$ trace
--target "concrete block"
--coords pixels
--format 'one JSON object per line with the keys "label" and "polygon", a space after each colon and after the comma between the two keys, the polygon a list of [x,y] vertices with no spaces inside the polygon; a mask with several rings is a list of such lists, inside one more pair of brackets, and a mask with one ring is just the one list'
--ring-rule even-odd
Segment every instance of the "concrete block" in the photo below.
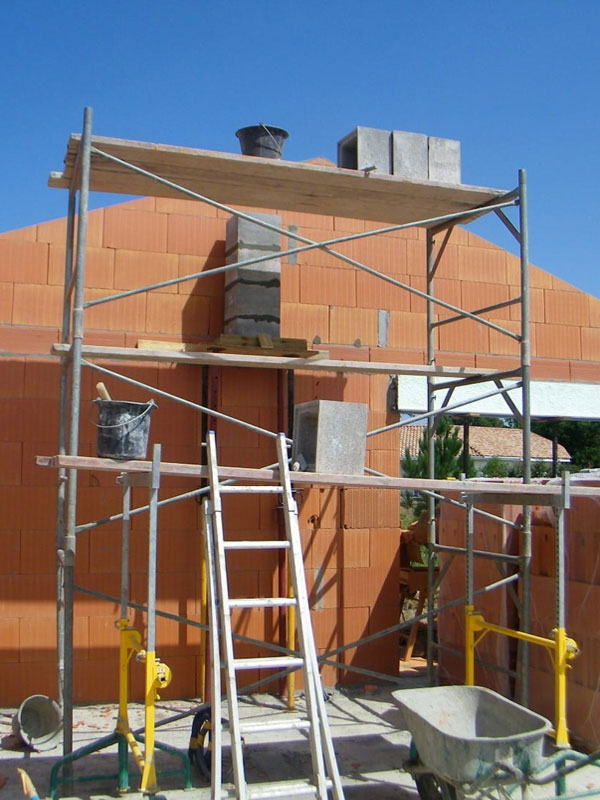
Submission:
{"label": "concrete block", "polygon": [[460,141],[435,137],[429,137],[429,180],[446,183],[457,184],[461,184],[461,160]]}
{"label": "concrete block", "polygon": [[320,400],[314,400],[296,406],[294,412],[294,436],[292,450],[292,465],[298,465],[299,470],[337,474],[363,475],[365,464],[368,408],[365,404]]}
{"label": "concrete block", "polygon": [[421,180],[428,180],[429,176],[428,151],[428,137],[424,134],[393,130],[392,135],[392,158],[393,174],[402,178]]}
{"label": "concrete block", "polygon": [[391,131],[359,126],[355,130],[344,137],[338,142],[338,167],[361,170],[374,165],[378,174],[392,174],[391,143]]}
{"label": "concrete block", "polygon": [[280,331],[280,273],[276,271],[264,271],[247,269],[232,270],[230,280],[225,286],[224,299],[224,332],[228,334],[255,336],[259,333],[268,333],[278,338]]}
{"label": "concrete block", "polygon": [[[260,333],[267,333],[278,338],[280,334],[280,290],[281,262],[279,256],[247,267],[236,268],[225,274],[224,332],[228,334],[254,336]],[[258,225],[250,220],[234,217],[227,222],[226,237],[226,262],[233,263],[247,260],[271,253],[277,254],[281,248],[281,234]],[[281,227],[281,216],[256,212],[252,216]]]}

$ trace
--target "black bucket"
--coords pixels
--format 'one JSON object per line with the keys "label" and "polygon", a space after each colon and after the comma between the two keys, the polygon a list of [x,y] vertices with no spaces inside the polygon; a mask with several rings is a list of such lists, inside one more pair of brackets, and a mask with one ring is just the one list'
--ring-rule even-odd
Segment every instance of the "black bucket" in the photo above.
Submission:
{"label": "black bucket", "polygon": [[277,127],[269,126],[262,124],[254,126],[250,126],[237,130],[236,135],[240,141],[241,150],[243,155],[258,156],[268,158],[277,159],[281,159],[284,142],[290,134],[285,130]]}
{"label": "black bucket", "polygon": [[112,400],[105,400],[98,398],[93,401],[98,407],[98,420],[96,424],[98,429],[97,446],[97,455],[101,458],[108,458],[120,460],[145,459],[147,450],[150,424],[150,412],[157,407],[153,399],[146,403],[141,403]]}

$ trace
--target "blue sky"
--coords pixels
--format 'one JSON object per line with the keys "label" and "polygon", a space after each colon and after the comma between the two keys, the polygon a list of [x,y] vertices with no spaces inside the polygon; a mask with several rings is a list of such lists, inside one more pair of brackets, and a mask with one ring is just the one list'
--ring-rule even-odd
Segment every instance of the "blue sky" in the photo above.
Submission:
{"label": "blue sky", "polygon": [[[336,160],[336,142],[358,125],[420,132],[462,140],[463,182],[508,189],[516,185],[518,168],[525,167],[529,178],[530,261],[584,290],[600,297],[600,272],[596,241],[600,164],[600,113],[598,109],[600,3],[595,0],[460,0],[456,2],[405,0],[273,2],[269,0],[103,0],[102,4],[70,0],[1,2],[0,84],[5,107],[0,135],[3,147],[0,230],[8,230],[65,215],[67,193],[47,188],[48,172],[61,168],[68,134],[81,130],[83,106],[94,107],[94,133],[239,153],[235,129],[262,121],[290,130],[284,157],[296,161],[320,155]],[[496,218],[479,223],[472,230],[512,250],[515,245]],[[123,197],[94,195],[93,206],[119,201]]]}

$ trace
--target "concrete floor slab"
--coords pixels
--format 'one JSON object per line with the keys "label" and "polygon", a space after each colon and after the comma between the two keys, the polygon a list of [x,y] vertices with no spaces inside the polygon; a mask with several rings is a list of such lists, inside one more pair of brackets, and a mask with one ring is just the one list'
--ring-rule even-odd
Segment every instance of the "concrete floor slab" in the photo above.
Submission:
{"label": "concrete floor slab", "polygon": [[[326,705],[346,798],[350,800],[415,800],[418,796],[412,778],[399,768],[408,756],[410,735],[404,726],[401,713],[387,688],[374,687],[368,692],[333,691]],[[305,777],[310,769],[309,749],[305,734],[301,732],[278,733],[275,741],[267,734],[254,735],[246,740],[244,756],[249,783]],[[17,771],[20,766],[28,772],[41,797],[48,796],[50,772],[59,755],[57,750],[41,753],[1,749],[0,754],[0,774],[8,779],[0,790],[0,800],[19,800],[23,797]],[[192,712],[198,705],[193,701],[159,701],[156,721],[169,723],[158,727],[157,739],[186,753],[190,736],[192,716],[180,716]],[[77,749],[113,732],[116,721],[116,707],[108,705],[77,707],[74,712],[74,744]],[[135,788],[139,786],[139,775],[131,763],[132,792],[119,795],[114,777],[75,784],[61,793],[61,797],[76,800],[107,800],[124,796],[136,800],[142,796]],[[298,697],[297,712],[287,712],[279,699],[270,695],[254,695],[240,700],[241,715],[246,719],[259,718],[263,721],[270,716],[291,713],[296,716],[303,710],[303,697]],[[159,780],[160,792],[157,796],[166,800],[187,800],[191,797],[206,800],[210,797],[210,789],[198,769],[192,768],[194,788],[190,793],[183,790],[181,777],[168,777]],[[116,746],[88,756],[76,762],[75,774],[83,776],[115,774],[117,766]],[[600,768],[587,767],[569,778],[569,791],[600,791]],[[143,707],[132,703],[130,714],[131,728],[142,727],[144,714]],[[0,737],[9,736],[12,709],[5,709],[0,715]],[[171,769],[178,765],[172,756],[160,753],[157,757],[158,770]],[[532,798],[554,797],[551,785],[533,789]],[[228,751],[223,758],[226,777],[232,775]],[[227,717],[226,703],[222,705],[222,716]],[[415,678],[406,683],[414,688]]]}

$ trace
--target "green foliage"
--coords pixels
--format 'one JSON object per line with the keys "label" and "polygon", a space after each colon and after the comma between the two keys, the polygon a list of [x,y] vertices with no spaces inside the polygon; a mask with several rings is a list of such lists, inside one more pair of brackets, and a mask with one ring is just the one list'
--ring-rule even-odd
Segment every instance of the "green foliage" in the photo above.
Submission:
{"label": "green foliage", "polygon": [[579,469],[600,467],[600,421],[554,420],[541,421],[535,420],[532,424],[532,431],[552,440],[556,436],[558,442],[568,450],[571,456],[572,463],[577,465]]}
{"label": "green foliage", "polygon": [[492,478],[503,478],[508,476],[508,464],[496,456],[493,456],[485,465],[482,472],[485,477]]}
{"label": "green foliage", "polygon": [[[458,478],[463,470],[463,461],[461,456],[462,442],[450,418],[442,416],[439,420],[434,441],[434,477],[439,479]],[[416,457],[412,457],[407,447],[401,462],[402,476],[410,478],[425,478],[429,476],[428,465],[428,433],[426,430],[419,441],[419,451]],[[426,506],[426,498],[419,492],[406,491],[403,496],[402,504],[407,508],[412,508],[417,516]],[[471,458],[469,456],[467,476],[474,477],[476,472]]]}

